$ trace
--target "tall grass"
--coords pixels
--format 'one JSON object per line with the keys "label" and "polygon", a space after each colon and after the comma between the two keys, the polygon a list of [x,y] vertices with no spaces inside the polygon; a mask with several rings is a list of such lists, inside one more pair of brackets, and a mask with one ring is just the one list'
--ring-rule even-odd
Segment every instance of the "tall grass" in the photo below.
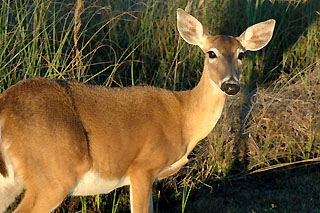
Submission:
{"label": "tall grass", "polygon": [[[176,176],[157,185],[157,187],[170,187],[179,193],[183,190],[184,183],[207,185],[206,181],[216,178],[223,178],[235,173],[245,173],[249,169],[256,169],[273,164],[317,157],[319,152],[319,133],[318,124],[311,123],[305,129],[312,134],[307,137],[291,138],[293,123],[286,127],[286,138],[273,138],[275,129],[267,129],[265,116],[277,100],[272,96],[281,97],[291,91],[284,89],[275,90],[268,96],[271,101],[261,102],[261,97],[267,94],[259,91],[251,103],[251,98],[257,88],[270,86],[280,76],[296,76],[291,83],[300,82],[299,78],[304,79],[305,73],[300,71],[307,69],[312,73],[319,64],[320,51],[320,19],[318,14],[320,7],[318,0],[274,1],[267,0],[225,1],[188,1],[184,0],[114,1],[79,0],[71,2],[64,0],[3,0],[0,7],[0,92],[23,79],[38,77],[73,80],[108,86],[125,86],[146,84],[174,90],[185,90],[194,87],[200,79],[204,56],[199,48],[187,44],[179,36],[176,27],[176,11],[178,7],[184,8],[200,20],[212,35],[223,34],[238,36],[250,25],[271,18],[276,19],[277,23],[273,38],[267,47],[256,53],[248,53],[244,64],[241,83],[243,88],[242,93],[236,97],[228,98],[223,115],[211,135],[200,144],[191,155],[191,162]],[[104,211],[107,204],[112,206],[112,199],[120,211],[128,206],[126,190],[123,197],[113,198],[114,195],[102,196],[97,199],[89,198],[90,202],[82,201],[91,210],[100,209]],[[80,207],[80,201],[73,198],[63,204],[65,209],[75,209]],[[309,90],[308,81],[302,81],[300,85],[306,85],[308,97],[314,97],[313,90]],[[303,108],[307,110],[309,106],[302,104]],[[292,86],[284,83],[281,87]],[[291,105],[286,102],[276,104]],[[184,210],[187,204],[183,202]],[[314,103],[319,104],[317,98]],[[252,147],[253,140],[256,145]]]}

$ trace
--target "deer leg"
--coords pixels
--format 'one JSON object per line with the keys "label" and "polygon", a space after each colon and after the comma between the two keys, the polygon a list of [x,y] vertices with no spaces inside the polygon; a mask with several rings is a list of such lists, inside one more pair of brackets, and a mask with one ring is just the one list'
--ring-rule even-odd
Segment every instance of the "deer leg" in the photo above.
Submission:
{"label": "deer leg", "polygon": [[136,172],[130,176],[130,194],[131,212],[134,213],[145,213],[149,212],[152,213],[153,211],[153,205],[154,204],[150,205],[150,202],[152,202],[152,197],[151,191],[152,185],[154,178],[146,172],[138,171]]}
{"label": "deer leg", "polygon": [[153,213],[154,212],[153,203],[152,186],[150,192],[149,207],[149,213]]}
{"label": "deer leg", "polygon": [[176,173],[181,169],[181,167],[185,165],[188,161],[188,159],[186,155],[185,157],[184,157],[175,163],[170,166],[166,169],[161,172],[160,173],[157,178],[157,180],[160,180],[175,174]]}
{"label": "deer leg", "polygon": [[15,213],[29,212],[36,213],[50,212],[54,210],[63,200],[68,194],[69,192],[70,191],[65,188],[63,188],[59,186],[57,187],[39,184],[39,187],[33,188],[29,187],[26,191],[21,203],[15,211]]}
{"label": "deer leg", "polygon": [[15,212],[18,213],[26,212],[39,213],[49,212],[53,211],[74,188],[77,180],[77,172],[70,170],[59,170],[55,172],[48,168],[47,170],[43,169],[42,173],[37,170],[29,170],[25,173],[24,180],[24,184],[26,189],[24,197]]}

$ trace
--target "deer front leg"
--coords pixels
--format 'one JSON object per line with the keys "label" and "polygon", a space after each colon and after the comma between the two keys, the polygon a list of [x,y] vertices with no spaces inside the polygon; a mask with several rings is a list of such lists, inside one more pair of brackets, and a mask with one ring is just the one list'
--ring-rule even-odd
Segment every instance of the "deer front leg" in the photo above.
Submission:
{"label": "deer front leg", "polygon": [[176,173],[181,169],[181,167],[185,165],[188,161],[188,160],[187,156],[185,156],[178,161],[173,164],[161,172],[160,173],[157,178],[157,180],[160,180],[168,177],[175,174]]}
{"label": "deer front leg", "polygon": [[131,213],[153,213],[153,205],[149,204],[152,202],[152,193],[150,189],[152,189],[152,186],[154,179],[151,175],[144,171],[135,171],[134,173],[130,175],[130,197]]}

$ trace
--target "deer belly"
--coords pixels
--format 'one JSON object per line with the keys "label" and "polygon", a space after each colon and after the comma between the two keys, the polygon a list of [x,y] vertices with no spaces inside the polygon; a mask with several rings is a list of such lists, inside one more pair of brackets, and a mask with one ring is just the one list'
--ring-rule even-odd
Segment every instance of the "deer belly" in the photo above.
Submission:
{"label": "deer belly", "polygon": [[80,195],[84,196],[89,195],[104,194],[108,193],[117,188],[122,187],[120,186],[130,185],[130,178],[128,177],[122,177],[118,179],[110,179],[110,180],[99,177],[96,173],[90,171],[84,174],[84,175],[76,185],[75,189],[72,193],[72,195],[78,196]]}

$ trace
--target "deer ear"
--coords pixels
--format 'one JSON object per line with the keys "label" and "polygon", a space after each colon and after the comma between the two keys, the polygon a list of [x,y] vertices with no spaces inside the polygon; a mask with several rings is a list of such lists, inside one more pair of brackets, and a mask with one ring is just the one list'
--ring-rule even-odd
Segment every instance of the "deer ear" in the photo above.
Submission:
{"label": "deer ear", "polygon": [[266,21],[258,23],[249,27],[237,38],[245,49],[248,50],[252,51],[256,51],[264,47],[268,44],[272,37],[276,21],[273,19],[271,19]]}
{"label": "deer ear", "polygon": [[207,32],[204,30],[202,25],[197,19],[190,15],[182,9],[178,7],[177,12],[177,25],[179,33],[184,40],[188,43],[190,44],[197,45],[202,49],[208,36]]}

